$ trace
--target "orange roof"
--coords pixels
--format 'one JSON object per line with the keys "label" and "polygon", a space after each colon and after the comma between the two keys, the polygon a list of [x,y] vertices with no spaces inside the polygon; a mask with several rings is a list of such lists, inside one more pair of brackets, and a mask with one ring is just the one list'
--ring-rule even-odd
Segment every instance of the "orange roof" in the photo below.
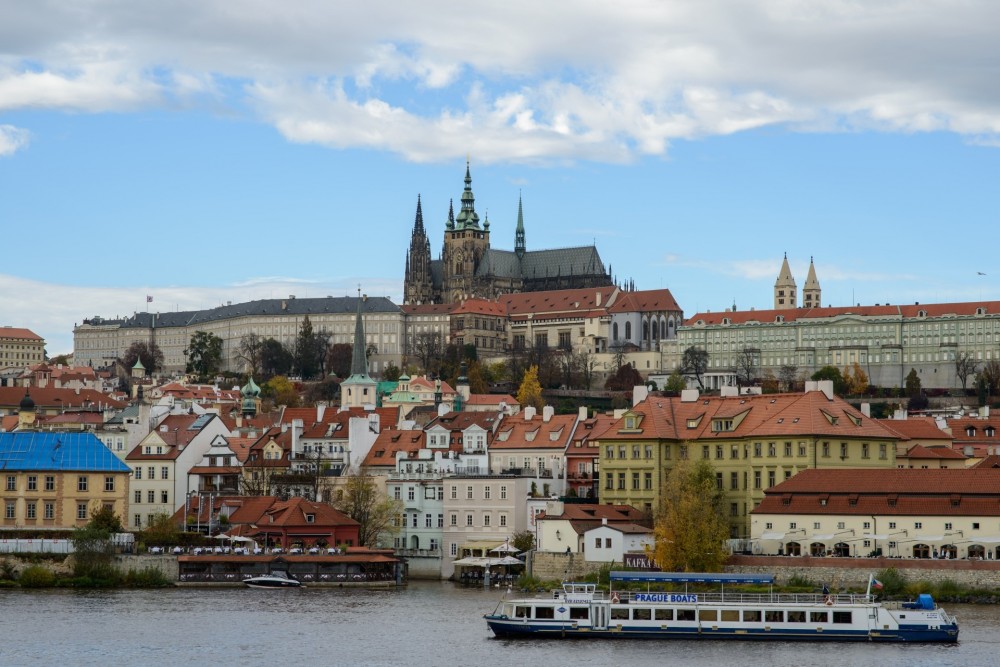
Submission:
{"label": "orange roof", "polygon": [[400,310],[407,315],[424,315],[449,314],[454,304],[405,304],[400,306]]}
{"label": "orange roof", "polygon": [[935,418],[921,416],[898,420],[890,419],[879,420],[881,424],[899,434],[901,439],[944,440],[951,442],[952,436],[938,428]]}
{"label": "orange roof", "polygon": [[389,467],[396,468],[396,452],[415,453],[424,448],[426,436],[423,430],[383,430],[376,439],[362,465],[371,466]]}
{"label": "orange roof", "polygon": [[613,313],[663,311],[682,311],[669,289],[621,292],[613,305],[609,307],[608,311]]}
{"label": "orange roof", "polygon": [[[127,404],[97,390],[86,388],[77,389],[71,388],[30,387],[30,396],[38,409],[62,409],[92,406],[99,409],[105,407],[116,409],[123,409]],[[25,387],[0,387],[0,406],[18,406],[25,395]]]}
{"label": "orange roof", "polygon": [[779,316],[786,322],[807,319],[829,318],[852,314],[865,317],[900,317],[906,319],[918,318],[923,311],[925,317],[939,317],[947,315],[962,316],[975,316],[980,308],[987,313],[995,314],[1000,313],[1000,301],[979,301],[973,302],[930,304],[857,306],[772,310],[726,311],[697,313],[687,320],[686,326],[695,326],[699,321],[705,325],[720,325],[723,319],[728,318],[731,324],[744,324],[750,322],[774,322]]}
{"label": "orange roof", "polygon": [[[771,394],[740,396],[702,396],[693,401],[683,401],[678,397],[650,396],[627,413],[640,417],[636,431],[624,431],[625,417],[600,436],[600,440],[651,438],[660,440],[729,439],[735,437],[779,437],[809,435],[822,435],[832,437],[857,437],[898,440],[899,436],[876,420],[865,416],[841,398],[828,399],[821,390],[799,393]],[[732,422],[731,430],[715,430],[714,422],[719,419]]]}
{"label": "orange roof", "polygon": [[528,319],[529,314],[534,319],[545,319],[559,314],[564,317],[568,312],[578,317],[596,317],[607,313],[608,308],[618,290],[616,286],[580,289],[527,292],[504,295],[500,300],[509,317],[514,320]]}
{"label": "orange roof", "polygon": [[647,521],[649,517],[642,511],[632,506],[626,505],[608,505],[585,503],[565,503],[562,514],[556,515],[547,515],[543,513],[540,518],[570,520],[595,520],[599,522],[606,518],[609,523],[616,522],[634,523],[640,521]]}
{"label": "orange roof", "polygon": [[31,340],[42,341],[42,338],[30,330],[25,328],[0,327],[0,339]]}
{"label": "orange roof", "polygon": [[554,415],[546,422],[541,415],[536,414],[529,420],[524,418],[522,414],[504,418],[498,427],[491,444],[489,446],[490,450],[527,449],[550,449],[565,450],[571,438],[577,417],[575,414],[565,415]]}
{"label": "orange roof", "polygon": [[920,459],[959,459],[964,460],[966,457],[949,447],[927,447],[918,444],[911,447],[901,456],[897,454],[897,458]]}
{"label": "orange roof", "polygon": [[983,419],[975,417],[965,417],[961,418],[948,419],[947,423],[951,430],[953,445],[957,448],[967,444],[1000,445],[1000,437],[997,432],[1000,425],[1000,419],[993,417],[989,419]]}
{"label": "orange roof", "polygon": [[499,317],[506,317],[506,310],[500,302],[477,298],[469,298],[454,306],[451,312],[452,315],[465,314],[478,314]]}
{"label": "orange roof", "polygon": [[517,399],[508,394],[470,394],[469,399],[466,401],[466,405],[494,405],[499,406],[500,403],[504,403],[509,407],[518,406]]}
{"label": "orange roof", "polygon": [[[187,414],[173,415],[168,415],[151,433],[155,433],[167,446],[163,453],[144,453],[146,437],[126,456],[126,460],[171,460],[177,458],[183,448],[192,442],[212,420],[207,420],[198,430],[190,427],[204,415]],[[218,418],[215,414],[212,418]]]}

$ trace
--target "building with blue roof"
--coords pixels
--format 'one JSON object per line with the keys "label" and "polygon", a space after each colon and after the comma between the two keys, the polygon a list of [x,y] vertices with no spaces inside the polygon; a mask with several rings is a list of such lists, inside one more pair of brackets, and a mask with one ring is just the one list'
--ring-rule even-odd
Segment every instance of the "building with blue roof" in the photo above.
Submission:
{"label": "building with blue roof", "polygon": [[126,515],[131,470],[92,433],[26,432],[0,433],[0,506],[3,512],[2,530],[67,530],[85,525],[95,511],[108,506],[122,518]]}

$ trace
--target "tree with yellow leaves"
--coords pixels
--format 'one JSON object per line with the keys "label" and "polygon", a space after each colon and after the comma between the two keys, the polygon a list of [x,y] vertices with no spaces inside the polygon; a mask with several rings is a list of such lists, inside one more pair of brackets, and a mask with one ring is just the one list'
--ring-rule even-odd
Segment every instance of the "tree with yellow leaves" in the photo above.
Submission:
{"label": "tree with yellow leaves", "polygon": [[663,571],[712,572],[720,570],[727,556],[724,545],[729,535],[728,521],[724,510],[725,500],[724,492],[718,488],[714,470],[708,462],[703,460],[693,464],[687,461],[680,461],[669,472],[654,523],[655,545],[647,549],[647,553]]}
{"label": "tree with yellow leaves", "polygon": [[869,379],[866,373],[858,363],[854,362],[851,366],[846,367],[843,373],[843,376],[847,391],[849,395],[862,395],[869,389]]}
{"label": "tree with yellow leaves", "polygon": [[525,373],[518,392],[517,397],[518,402],[522,408],[529,406],[533,406],[539,411],[543,409],[544,405],[544,401],[540,384],[538,378],[538,367],[532,364]]}

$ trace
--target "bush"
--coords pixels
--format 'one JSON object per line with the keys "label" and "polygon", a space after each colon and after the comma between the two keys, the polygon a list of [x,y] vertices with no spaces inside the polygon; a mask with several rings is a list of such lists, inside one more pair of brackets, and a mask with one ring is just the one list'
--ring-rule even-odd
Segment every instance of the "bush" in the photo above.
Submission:
{"label": "bush", "polygon": [[947,579],[938,583],[934,596],[939,599],[954,599],[961,595],[965,592],[959,584],[952,580]]}
{"label": "bush", "polygon": [[129,587],[138,588],[153,588],[170,586],[173,582],[168,579],[160,570],[154,567],[149,567],[139,570],[130,570],[124,579],[124,584]]}
{"label": "bush", "polygon": [[56,580],[55,575],[52,571],[45,567],[40,565],[32,565],[23,570],[18,581],[22,588],[45,588],[54,586]]}
{"label": "bush", "polygon": [[16,568],[10,560],[5,558],[0,563],[0,580],[6,580],[11,581],[16,580],[17,576]]}
{"label": "bush", "polygon": [[886,596],[899,595],[904,594],[907,590],[907,581],[905,575],[895,568],[886,568],[878,572],[874,577],[883,584],[882,594]]}
{"label": "bush", "polygon": [[811,590],[814,586],[813,582],[809,579],[800,575],[795,575],[790,577],[786,585],[789,588],[799,588],[807,590]]}

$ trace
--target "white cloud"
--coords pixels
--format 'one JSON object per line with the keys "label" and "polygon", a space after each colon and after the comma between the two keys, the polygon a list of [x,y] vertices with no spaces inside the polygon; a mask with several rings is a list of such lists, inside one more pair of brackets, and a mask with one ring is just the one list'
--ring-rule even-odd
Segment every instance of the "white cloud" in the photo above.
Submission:
{"label": "white cloud", "polygon": [[951,131],[992,146],[1000,132],[1000,95],[994,83],[1000,74],[1000,43],[993,28],[1000,23],[1000,4],[986,0],[948,0],[803,3],[797,0],[761,0],[755,3],[694,0],[619,3],[577,2],[571,8],[524,0],[457,8],[442,0],[413,3],[383,0],[349,4],[309,0],[280,6],[264,2],[242,3],[237,11],[224,0],[189,0],[136,10],[127,2],[39,0],[28,10],[10,10],[0,30],[6,56],[0,57],[0,109],[49,108],[86,111],[127,110],[209,95],[216,104],[223,89],[242,90],[247,99],[227,99],[236,110],[249,105],[291,141],[394,151],[413,161],[447,160],[473,149],[483,162],[595,160],[623,163],[641,154],[663,154],[673,139],[726,134],[778,123],[803,131],[856,129],[895,132]]}
{"label": "white cloud", "polygon": [[[397,303],[401,302],[399,281],[368,277],[348,276],[309,280],[281,277],[249,277],[224,287],[174,286],[152,288],[141,286],[114,288],[55,284],[0,274],[0,311],[6,315],[3,324],[31,329],[46,340],[46,348],[50,355],[70,352],[73,347],[73,327],[84,319],[97,315],[105,318],[126,317],[138,311],[163,312],[213,308],[230,302],[237,303],[261,299],[284,298],[294,293],[298,298],[355,295],[359,284],[364,292],[371,296],[385,296]],[[146,295],[153,296],[153,303],[146,303]]]}
{"label": "white cloud", "polygon": [[4,124],[0,126],[0,157],[10,155],[25,147],[29,143],[30,134],[27,130]]}

